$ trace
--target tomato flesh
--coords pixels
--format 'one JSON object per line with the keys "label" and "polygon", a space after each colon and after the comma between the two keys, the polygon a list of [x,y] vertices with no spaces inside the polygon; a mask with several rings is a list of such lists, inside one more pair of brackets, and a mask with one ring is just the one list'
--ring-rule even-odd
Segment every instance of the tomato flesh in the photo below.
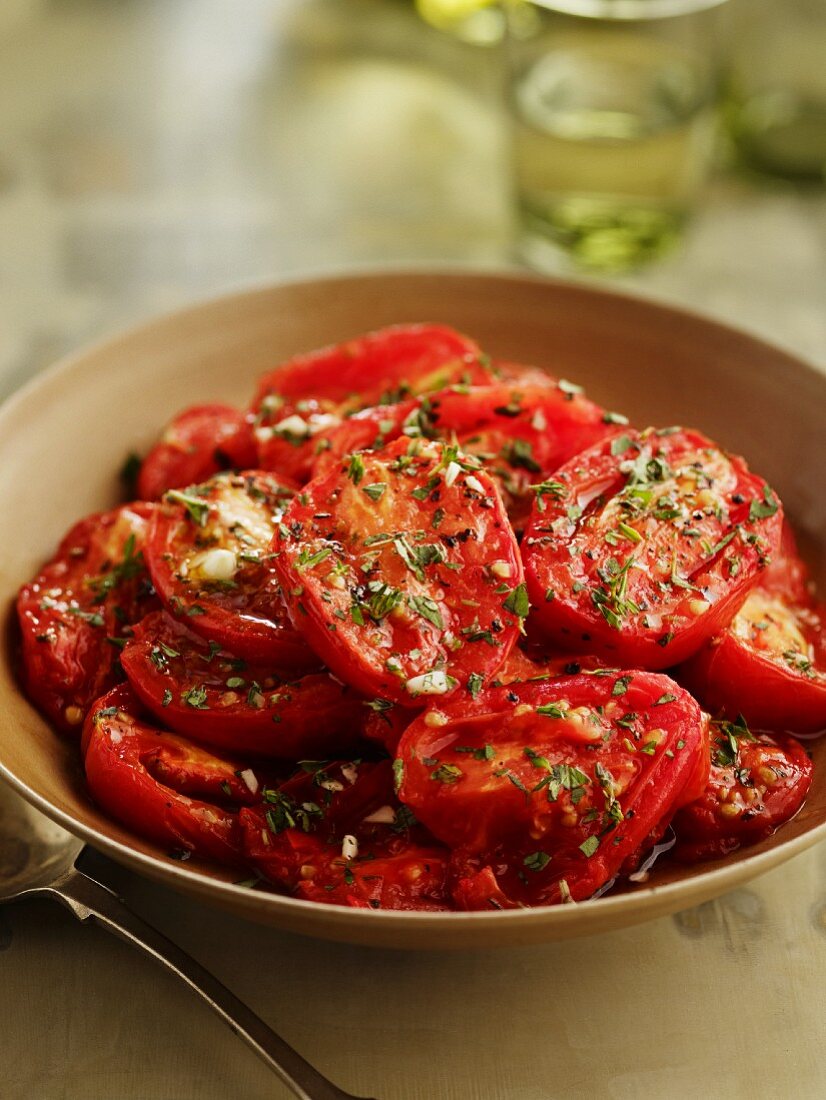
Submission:
{"label": "tomato flesh", "polygon": [[335,673],[366,695],[380,697],[407,707],[421,707],[432,695],[446,696],[474,675],[489,676],[504,663],[519,634],[521,618],[527,611],[518,546],[493,483],[455,450],[431,441],[400,439],[383,450],[354,457],[341,469],[311,482],[289,507],[278,529],[275,566],[295,625]]}
{"label": "tomato flesh", "polygon": [[240,834],[236,812],[219,803],[255,803],[255,790],[259,785],[254,773],[245,763],[213,755],[178,737],[153,727],[141,719],[139,704],[127,685],[120,685],[98,700],[89,713],[83,731],[84,766],[89,789],[96,802],[111,816],[141,836],[175,851],[191,852],[224,864],[240,863]]}
{"label": "tomato flesh", "polygon": [[22,637],[22,677],[27,694],[59,729],[79,734],[87,709],[94,700],[118,680],[117,651],[132,624],[157,605],[142,554],[153,506],[139,502],[87,517],[74,526],[62,540],[56,554],[35,579],[21,589],[16,605]]}
{"label": "tomato flesh", "polygon": [[201,485],[167,493],[151,524],[145,552],[149,571],[166,610],[200,635],[219,644],[245,660],[277,666],[310,668],[317,662],[291,626],[272,565],[270,549],[273,532],[293,494],[271,475],[255,471],[242,474],[220,474]]}
{"label": "tomato flesh", "polygon": [[395,400],[399,393],[406,394],[440,388],[452,381],[486,379],[491,375],[481,362],[478,345],[449,327],[437,325],[415,324],[388,327],[345,342],[293,358],[261,378],[253,406],[256,411],[266,397],[273,394],[292,401],[307,398],[339,404],[350,410]]}
{"label": "tomato flesh", "polygon": [[765,734],[753,735],[741,719],[734,723],[714,722],[710,740],[711,758],[709,779],[702,796],[679,811],[672,822],[678,838],[673,857],[688,863],[722,857],[743,846],[755,844],[769,836],[798,812],[808,793],[812,778],[812,762],[801,745],[791,737]]}
{"label": "tomato flesh", "polygon": [[[489,869],[512,904],[545,904],[586,898],[611,879],[654,829],[669,818],[684,789],[696,777],[698,757],[704,746],[702,713],[694,700],[667,677],[645,672],[600,672],[531,683],[516,683],[481,694],[477,700],[462,702],[417,717],[402,736],[398,750],[399,797],[437,838],[457,851],[456,861],[470,860],[476,868],[458,878],[473,877]],[[456,886],[458,903],[467,906],[476,888]]]}
{"label": "tomato flesh", "polygon": [[367,410],[327,432],[315,466],[316,474],[330,469],[337,461],[354,451],[380,446],[401,434],[457,441],[462,450],[479,458],[486,471],[495,479],[512,520],[523,520],[529,510],[530,485],[547,477],[566,460],[617,429],[606,421],[604,411],[564,384],[547,378],[544,385],[518,385],[455,386],[397,406]]}
{"label": "tomato flesh", "polygon": [[296,679],[285,679],[266,667],[253,665],[204,640],[165,613],[155,613],[140,622],[121,654],[121,663],[136,695],[158,720],[174,730],[205,744],[236,751],[291,760],[316,757],[347,748],[357,740],[365,706],[353,692],[324,673],[309,674]]}
{"label": "tomato flesh", "polygon": [[266,807],[240,811],[245,856],[267,880],[303,899],[361,908],[422,909],[449,909],[446,886],[449,853],[414,823],[408,823],[407,812],[393,796],[390,763],[311,763],[276,790],[266,792]]}
{"label": "tomato flesh", "polygon": [[250,420],[245,413],[226,405],[215,404],[191,407],[179,414],[166,429],[161,439],[150,451],[142,462],[137,481],[138,496],[147,500],[158,500],[169,489],[181,488],[203,481],[222,470],[248,468],[256,463],[256,452]]}
{"label": "tomato flesh", "polygon": [[522,547],[528,588],[534,608],[533,622],[556,645],[571,650],[588,651],[627,666],[663,668],[685,660],[726,623],[748,595],[779,545],[783,508],[764,481],[749,472],[742,459],[726,455],[699,433],[687,430],[637,432],[630,429],[578,455],[537,488],[537,497]]}
{"label": "tomato flesh", "polygon": [[784,533],[784,550],[768,569],[731,622],[679,670],[679,677],[711,712],[733,720],[741,715],[757,729],[812,733],[826,730],[826,608],[812,596],[806,570],[789,536]]}

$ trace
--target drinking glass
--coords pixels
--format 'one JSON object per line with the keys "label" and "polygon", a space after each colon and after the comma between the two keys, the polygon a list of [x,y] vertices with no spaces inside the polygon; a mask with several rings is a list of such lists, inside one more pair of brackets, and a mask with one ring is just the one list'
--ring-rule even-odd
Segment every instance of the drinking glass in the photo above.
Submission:
{"label": "drinking glass", "polygon": [[739,0],[732,6],[737,34],[732,59],[732,131],[745,159],[755,168],[792,179],[826,182],[826,0]]}
{"label": "drinking glass", "polygon": [[663,254],[678,242],[712,160],[724,57],[723,0],[512,0],[507,4],[508,102],[513,124],[513,152],[521,255],[539,269],[557,268],[560,248],[580,266],[606,271],[630,270]]}

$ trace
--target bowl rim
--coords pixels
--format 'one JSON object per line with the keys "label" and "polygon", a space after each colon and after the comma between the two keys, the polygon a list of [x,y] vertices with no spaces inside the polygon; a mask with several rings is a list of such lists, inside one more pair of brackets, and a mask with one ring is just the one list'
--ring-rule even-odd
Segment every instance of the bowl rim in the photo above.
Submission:
{"label": "bowl rim", "polygon": [[[434,263],[418,265],[356,266],[332,273],[308,274],[284,280],[253,280],[224,294],[218,294],[145,319],[74,350],[34,376],[0,403],[0,431],[23,405],[88,359],[169,323],[183,321],[252,297],[287,290],[398,279],[467,280],[537,287],[622,304],[702,326],[720,335],[756,345],[826,386],[826,374],[816,364],[761,337],[699,312],[647,297],[571,279],[552,278],[519,271],[465,268]],[[353,909],[256,890],[191,869],[179,862],[170,864],[79,821],[33,789],[0,759],[0,777],[27,801],[66,830],[125,865],[159,882],[227,904],[235,911],[268,910],[294,916],[292,927],[299,928],[299,918],[313,915],[332,926],[337,924],[345,937],[348,928],[373,926],[389,935],[383,946],[392,946],[392,932],[427,927],[458,932],[464,927],[479,930],[526,926],[570,926],[577,923],[583,906],[593,913],[590,900],[575,905],[472,912],[372,910]],[[684,894],[686,905],[697,904],[697,894],[711,898],[805,851],[826,836],[826,819],[794,837],[774,843],[771,837],[733,863],[722,862],[692,876],[663,884],[643,883],[626,892],[599,897],[599,914],[627,913],[627,924],[648,919],[645,909],[656,908],[652,916],[677,911]],[[334,935],[333,927],[321,932],[310,919],[302,930],[308,935]],[[581,934],[590,932],[586,921]]]}

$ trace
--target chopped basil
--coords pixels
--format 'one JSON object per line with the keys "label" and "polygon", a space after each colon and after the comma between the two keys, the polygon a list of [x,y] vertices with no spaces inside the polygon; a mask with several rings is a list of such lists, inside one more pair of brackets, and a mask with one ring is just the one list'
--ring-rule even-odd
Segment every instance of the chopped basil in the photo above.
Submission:
{"label": "chopped basil", "polygon": [[369,498],[375,502],[381,499],[387,487],[386,483],[378,482],[363,486],[362,490]]}
{"label": "chopped basil", "polygon": [[408,604],[413,607],[416,612],[440,630],[444,630],[444,624],[442,616],[437,603],[427,596],[420,596],[412,595],[408,597]]}
{"label": "chopped basil", "polygon": [[183,491],[172,489],[165,494],[167,500],[182,505],[190,519],[196,526],[205,527],[210,504],[202,498]]}
{"label": "chopped basil", "polygon": [[542,851],[536,851],[525,856],[523,862],[525,867],[534,872],[542,871],[550,861],[550,856],[546,853]]}
{"label": "chopped basil", "polygon": [[526,585],[523,582],[513,589],[503,603],[504,608],[520,618],[526,618],[529,612],[530,608]]}
{"label": "chopped basil", "polygon": [[600,843],[599,837],[595,835],[591,835],[579,845],[580,849],[587,858],[590,858],[594,855],[598,848]]}

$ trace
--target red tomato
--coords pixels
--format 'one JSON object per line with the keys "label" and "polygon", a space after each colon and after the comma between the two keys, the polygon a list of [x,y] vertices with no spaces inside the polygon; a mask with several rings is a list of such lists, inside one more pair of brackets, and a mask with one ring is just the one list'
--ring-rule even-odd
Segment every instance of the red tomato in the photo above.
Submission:
{"label": "red tomato", "polygon": [[143,560],[145,534],[154,506],[139,502],[84,518],[67,533],[53,558],[34,580],[21,589],[16,606],[22,634],[22,676],[27,693],[38,708],[61,730],[79,732],[88,706],[118,680],[117,653],[130,625],[157,605]]}
{"label": "red tomato", "polygon": [[[511,361],[493,360],[490,368],[497,381],[510,384],[515,383],[521,384],[555,386],[558,380],[551,374],[540,368]],[[579,387],[573,387],[576,391]]]}
{"label": "red tomato", "polygon": [[400,439],[382,451],[355,456],[339,470],[311,482],[293,502],[278,529],[276,567],[294,622],[317,652],[338,676],[368,696],[376,696],[410,707],[422,706],[431,696],[446,696],[472,678],[490,676],[504,663],[519,633],[521,619],[528,611],[517,544],[492,481],[452,449],[430,441]]}
{"label": "red tomato", "polygon": [[397,842],[386,851],[375,844],[354,859],[345,860],[340,851],[329,852],[312,877],[300,881],[295,892],[297,897],[312,901],[361,908],[424,911],[442,911],[451,909],[447,887],[449,852],[441,847],[425,847]]}
{"label": "red tomato", "polygon": [[398,838],[372,843],[354,856],[344,857],[341,844],[328,844],[314,835],[291,829],[274,837],[259,813],[242,809],[241,819],[246,857],[266,879],[304,900],[357,908],[408,910],[450,910],[447,886],[448,851],[440,846],[422,846]]}
{"label": "red tomato", "polygon": [[811,597],[806,568],[798,556],[787,524],[784,530],[784,550],[768,569],[731,622],[680,669],[680,677],[709,710],[732,720],[742,715],[754,728],[814,732],[826,729],[826,608]]}
{"label": "red tomato", "polygon": [[236,813],[219,803],[253,803],[260,783],[252,770],[239,761],[215,756],[176,736],[152,727],[139,718],[140,708],[127,685],[120,685],[98,700],[88,715],[83,732],[84,767],[92,797],[106,812],[139,835],[158,844],[225,863],[236,864],[240,861],[240,835]]}
{"label": "red tomato", "polygon": [[753,735],[741,718],[733,723],[724,721],[712,723],[710,778],[702,796],[679,811],[672,822],[678,838],[673,856],[684,863],[720,858],[742,846],[756,843],[766,838],[798,812],[809,791],[812,777],[812,763],[801,745],[791,737]]}
{"label": "red tomato", "polygon": [[396,706],[388,701],[380,698],[371,701],[366,705],[370,708],[363,718],[362,733],[364,737],[383,746],[390,756],[395,756],[399,740],[414,716],[409,708]]}
{"label": "red tomato", "polygon": [[409,394],[438,389],[452,381],[490,381],[492,374],[482,361],[476,344],[441,326],[414,325],[384,329],[352,341],[295,358],[262,378],[253,406],[259,466],[302,483],[311,476],[314,461],[334,426],[348,423],[342,418],[365,406],[394,402]]}
{"label": "red tomato", "polygon": [[[382,807],[388,810],[398,807],[393,785],[392,766],[390,760],[372,761],[321,761],[303,760],[300,764],[299,770],[278,788],[278,792],[270,792],[269,802],[277,809],[270,811],[277,814],[280,800],[285,799],[299,805],[316,804],[319,812],[309,821],[313,829],[327,841],[340,840],[346,833],[375,833],[375,828],[365,826],[365,820]],[[394,822],[394,809],[380,828],[386,830],[386,826]]]}
{"label": "red tomato", "polygon": [[358,737],[359,728],[364,719],[364,705],[352,692],[325,673],[307,675],[295,680],[286,680],[265,667],[251,665],[188,631],[164,612],[148,616],[135,629],[120,658],[135,694],[158,719],[175,731],[189,735],[197,741],[227,749],[292,760],[323,755],[353,746]]}
{"label": "red tomato", "polygon": [[396,407],[368,410],[325,433],[326,450],[321,450],[315,466],[316,474],[330,469],[335,462],[353,451],[378,446],[401,434],[455,441],[465,453],[476,455],[498,485],[511,517],[523,518],[529,510],[529,486],[544,479],[568,459],[615,430],[613,416],[578,394],[577,388],[547,379],[545,385],[519,385],[454,386]]}
{"label": "red tomato", "polygon": [[[596,658],[584,658],[574,659],[562,657],[549,658],[537,655],[535,659],[524,652],[520,646],[515,646],[511,651],[504,665],[489,683],[492,688],[517,682],[540,681],[564,675],[573,675],[585,670],[592,670],[602,667],[602,663]],[[383,699],[375,699],[367,703],[367,715],[363,720],[362,734],[365,738],[383,745],[391,756],[395,756],[400,738],[414,718],[409,709],[396,706]],[[477,695],[482,689],[482,678],[475,678],[468,687]]]}
{"label": "red tomato", "polygon": [[274,393],[290,401],[306,398],[347,404],[350,409],[398,400],[398,396],[440,388],[452,381],[473,381],[491,376],[481,359],[478,344],[445,326],[416,324],[388,327],[348,341],[295,357],[261,378],[253,407],[258,410],[263,399]]}
{"label": "red tomato", "polygon": [[256,472],[217,475],[202,485],[167,493],[150,526],[145,553],[152,580],[168,612],[184,620],[189,628],[245,660],[277,667],[311,667],[316,662],[290,624],[272,565],[270,546],[274,528],[279,522],[292,495],[272,475]]}
{"label": "red tomato", "polygon": [[249,468],[255,464],[256,452],[250,420],[246,414],[230,406],[216,404],[191,407],[179,414],[166,429],[162,438],[147,455],[140,468],[137,485],[139,497],[150,500],[159,499],[168,489],[181,488],[203,481],[222,470]]}
{"label": "red tomato", "polygon": [[445,880],[448,854],[413,821],[409,811],[394,798],[389,760],[378,763],[304,763],[303,770],[276,790],[265,790],[265,807],[241,812],[245,855],[265,878],[305,899],[359,907],[410,909],[446,908]]}
{"label": "red tomato", "polygon": [[322,476],[339,467],[342,460],[359,451],[379,449],[403,434],[406,426],[410,426],[413,437],[421,435],[419,421],[423,399],[414,398],[394,404],[366,408],[339,422],[320,434],[315,444],[315,453],[312,472],[314,477]]}
{"label": "red tomato", "polygon": [[[507,686],[417,717],[400,740],[396,765],[400,798],[438,839],[459,850],[457,861],[476,860],[475,869],[459,876],[494,878],[512,904],[543,904],[587,898],[609,881],[656,827],[669,818],[684,789],[696,774],[697,758],[703,746],[703,718],[696,701],[665,676],[645,672],[595,673]],[[467,907],[479,884],[457,887],[456,903]]]}
{"label": "red tomato", "polygon": [[593,652],[621,664],[660,668],[684,661],[728,621],[754,587],[780,540],[782,507],[765,482],[749,472],[742,458],[726,455],[697,432],[683,429],[639,432],[629,429],[575,457],[537,490],[537,497],[522,548],[534,622],[559,647]]}
{"label": "red tomato", "polygon": [[338,403],[312,398],[307,398],[289,402],[277,394],[270,394],[262,398],[254,414],[257,463],[259,468],[272,472],[297,484],[303,484],[311,476],[321,439],[343,422]]}

